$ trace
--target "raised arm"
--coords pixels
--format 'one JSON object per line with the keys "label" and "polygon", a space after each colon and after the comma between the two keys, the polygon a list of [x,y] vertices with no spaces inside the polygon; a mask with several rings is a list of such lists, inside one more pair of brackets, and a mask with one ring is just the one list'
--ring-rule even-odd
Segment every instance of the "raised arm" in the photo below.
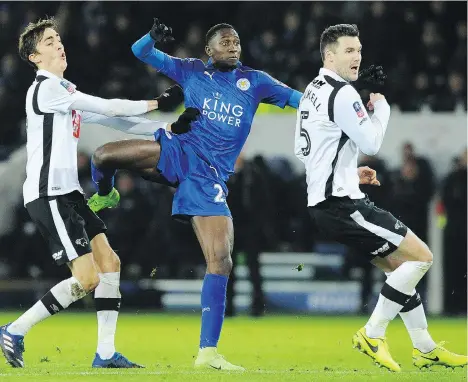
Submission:
{"label": "raised arm", "polygon": [[143,62],[150,65],[159,71],[180,84],[183,85],[188,74],[193,71],[196,62],[201,60],[191,59],[182,59],[171,56],[154,47],[156,43],[165,43],[173,40],[172,33],[172,29],[161,23],[160,23],[158,19],[154,19],[154,23],[151,31],[135,42],[132,46],[132,51],[137,58]]}
{"label": "raised arm", "polygon": [[334,106],[334,121],[338,126],[359,148],[362,152],[368,155],[374,155],[380,150],[387,127],[390,115],[390,107],[384,97],[381,94],[371,95],[371,104],[374,109],[374,115],[370,118],[357,91],[351,86],[347,85],[340,89],[336,96]]}

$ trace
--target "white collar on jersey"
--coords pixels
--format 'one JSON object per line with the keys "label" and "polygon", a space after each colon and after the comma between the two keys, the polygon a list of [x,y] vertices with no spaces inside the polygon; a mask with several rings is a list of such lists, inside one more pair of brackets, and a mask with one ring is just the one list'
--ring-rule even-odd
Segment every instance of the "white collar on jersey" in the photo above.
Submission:
{"label": "white collar on jersey", "polygon": [[344,82],[348,82],[346,80],[341,77],[335,72],[329,69],[325,68],[322,67],[319,72],[320,75],[327,75],[338,81]]}

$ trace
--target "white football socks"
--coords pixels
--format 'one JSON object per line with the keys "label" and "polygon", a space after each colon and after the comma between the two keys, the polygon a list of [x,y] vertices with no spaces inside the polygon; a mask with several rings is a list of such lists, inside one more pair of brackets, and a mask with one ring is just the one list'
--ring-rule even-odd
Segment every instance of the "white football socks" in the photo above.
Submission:
{"label": "white football socks", "polygon": [[86,295],[85,291],[78,280],[74,277],[71,277],[57,284],[48,292],[34,305],[8,327],[8,332],[14,335],[20,335],[24,336],[33,326],[52,315],[57,313],[66,308],[72,303],[80,299]]}
{"label": "white football socks", "polygon": [[407,261],[400,265],[387,279],[382,289],[376,306],[369,320],[365,326],[367,335],[372,338],[385,337],[385,332],[389,322],[394,319],[397,315],[409,301],[417,284],[424,275],[429,269],[433,262]]}
{"label": "white football socks", "polygon": [[102,359],[110,359],[115,352],[115,336],[117,321],[120,307],[121,297],[119,288],[120,284],[120,272],[112,272],[108,273],[99,273],[100,281],[98,286],[95,290],[95,300],[98,322],[98,339],[97,352]]}

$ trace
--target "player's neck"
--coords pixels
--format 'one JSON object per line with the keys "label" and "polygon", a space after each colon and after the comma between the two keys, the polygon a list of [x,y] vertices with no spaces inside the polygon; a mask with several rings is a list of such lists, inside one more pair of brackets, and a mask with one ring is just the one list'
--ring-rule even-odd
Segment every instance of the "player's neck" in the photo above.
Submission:
{"label": "player's neck", "polygon": [[55,75],[60,78],[64,78],[64,71],[59,70],[49,67],[40,67],[37,69],[42,70],[44,70]]}
{"label": "player's neck", "polygon": [[225,72],[231,71],[237,68],[236,67],[236,66],[229,65],[222,63],[213,63],[214,68],[220,71]]}
{"label": "player's neck", "polygon": [[323,66],[323,68],[327,69],[333,72],[338,75],[336,68],[332,64],[328,63],[324,63]]}

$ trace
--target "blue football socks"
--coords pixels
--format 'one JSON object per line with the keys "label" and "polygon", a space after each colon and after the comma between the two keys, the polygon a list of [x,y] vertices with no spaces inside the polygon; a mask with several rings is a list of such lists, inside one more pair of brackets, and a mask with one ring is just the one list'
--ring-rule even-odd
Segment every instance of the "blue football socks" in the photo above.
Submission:
{"label": "blue football socks", "polygon": [[102,170],[97,168],[91,159],[91,174],[93,182],[97,191],[100,196],[105,196],[109,194],[112,190],[114,186],[114,177],[116,173],[116,170]]}
{"label": "blue football socks", "polygon": [[213,274],[206,274],[204,280],[201,294],[202,316],[200,342],[200,348],[211,347],[216,347],[219,340],[225,313],[226,295],[228,276]]}

